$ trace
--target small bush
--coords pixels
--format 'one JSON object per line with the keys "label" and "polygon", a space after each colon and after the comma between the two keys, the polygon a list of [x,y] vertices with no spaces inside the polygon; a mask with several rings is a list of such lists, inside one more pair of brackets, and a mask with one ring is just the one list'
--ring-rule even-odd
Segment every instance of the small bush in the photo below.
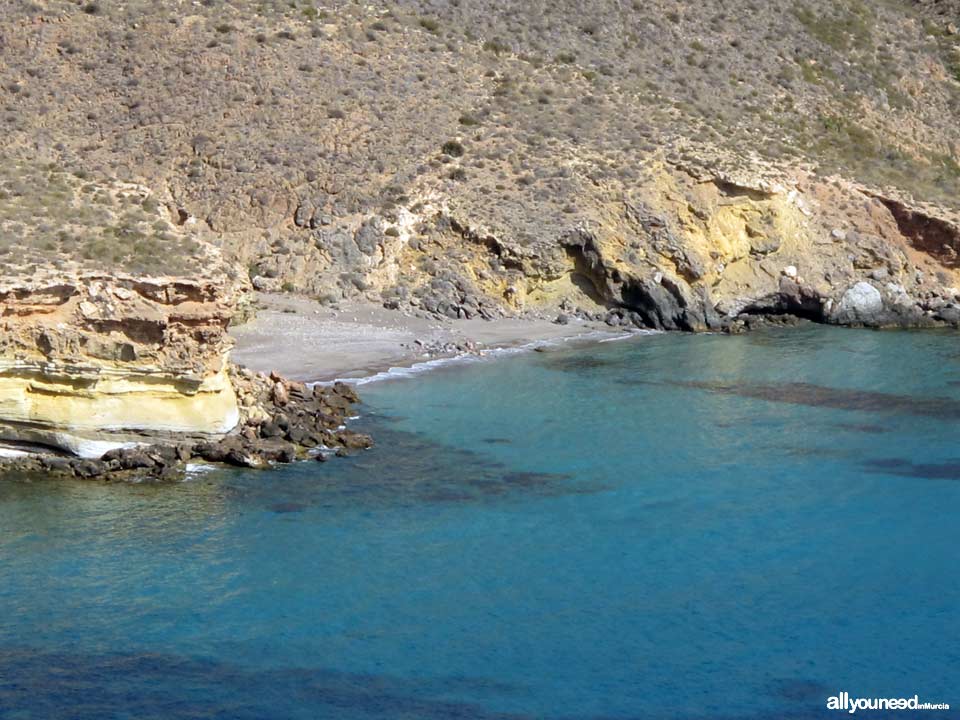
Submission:
{"label": "small bush", "polygon": [[483,50],[499,55],[510,51],[510,46],[501,40],[497,39],[491,39],[483,43]]}
{"label": "small bush", "polygon": [[441,148],[442,153],[450,157],[458,158],[463,156],[465,151],[464,146],[459,142],[455,140],[451,140],[444,143]]}

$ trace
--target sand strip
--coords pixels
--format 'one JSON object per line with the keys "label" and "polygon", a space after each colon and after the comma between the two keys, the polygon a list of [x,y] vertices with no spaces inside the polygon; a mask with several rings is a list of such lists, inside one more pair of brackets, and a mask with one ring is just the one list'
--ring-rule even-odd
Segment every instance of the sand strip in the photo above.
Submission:
{"label": "sand strip", "polygon": [[624,334],[603,324],[572,319],[569,324],[561,325],[545,319],[441,320],[412,316],[371,304],[342,304],[337,308],[328,307],[308,299],[286,295],[259,295],[258,300],[262,307],[254,320],[230,330],[238,343],[231,356],[234,361],[256,371],[269,372],[274,370],[291,379],[311,381],[366,377],[393,367],[407,367],[430,360],[454,356],[465,351],[478,351],[536,343],[592,337],[608,337]]}

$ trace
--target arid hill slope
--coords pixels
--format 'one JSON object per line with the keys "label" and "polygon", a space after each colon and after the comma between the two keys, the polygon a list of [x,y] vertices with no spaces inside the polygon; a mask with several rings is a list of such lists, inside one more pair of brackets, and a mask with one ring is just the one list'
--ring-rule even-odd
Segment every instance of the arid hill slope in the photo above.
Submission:
{"label": "arid hill slope", "polygon": [[[955,2],[874,0],[760,2],[599,0],[595,2],[494,0],[357,4],[235,0],[95,2],[4,2],[0,75],[3,91],[3,245],[26,263],[80,257],[85,265],[150,273],[152,266],[189,274],[204,261],[168,244],[177,237],[219,246],[238,282],[247,276],[260,288],[300,291],[331,301],[361,294],[393,305],[453,316],[532,312],[583,312],[620,322],[693,329],[726,325],[740,313],[788,312],[830,322],[910,325],[957,321],[960,179],[960,36]],[[45,197],[67,176],[100,184],[133,183],[148,189],[174,226],[197,222],[191,234],[159,226],[113,230],[88,217],[63,238],[62,208]]]}

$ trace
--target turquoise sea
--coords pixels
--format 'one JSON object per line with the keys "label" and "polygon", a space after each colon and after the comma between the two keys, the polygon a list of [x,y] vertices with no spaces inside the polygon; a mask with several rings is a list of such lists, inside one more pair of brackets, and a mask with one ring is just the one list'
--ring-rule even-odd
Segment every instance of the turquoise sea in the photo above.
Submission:
{"label": "turquoise sea", "polygon": [[365,384],[361,426],[376,436],[376,449],[345,460],[302,463],[263,473],[214,470],[173,485],[128,485],[19,479],[0,481],[0,719],[107,718],[499,719],[758,720],[845,717],[825,708],[828,696],[911,697],[954,705],[946,712],[857,713],[855,717],[960,718],[960,344],[956,333],[859,331],[814,327],[733,337],[664,334],[448,366],[411,378]]}

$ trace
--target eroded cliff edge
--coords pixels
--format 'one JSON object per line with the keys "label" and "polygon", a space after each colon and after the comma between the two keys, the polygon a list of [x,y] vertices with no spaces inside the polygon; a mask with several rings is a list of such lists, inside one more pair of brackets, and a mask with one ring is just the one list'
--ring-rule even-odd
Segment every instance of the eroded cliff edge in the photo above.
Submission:
{"label": "eroded cliff edge", "polygon": [[117,445],[177,437],[216,437],[235,429],[240,419],[236,396],[226,368],[231,342],[226,331],[233,312],[233,293],[225,281],[114,276],[91,272],[68,274],[43,274],[25,281],[3,280],[0,290],[0,438],[61,449],[83,457],[97,457]]}
{"label": "eroded cliff edge", "polygon": [[4,184],[0,232],[20,235],[21,244],[0,270],[0,468],[89,478],[105,476],[172,477],[192,458],[255,468],[369,446],[371,439],[343,427],[358,396],[343,384],[313,388],[231,365],[229,323],[245,313],[250,280],[235,264],[225,259],[207,228],[144,185],[120,181],[96,182],[28,161],[4,166],[33,184]]}
{"label": "eroded cliff edge", "polygon": [[[960,318],[960,277],[957,273],[960,244],[960,217],[946,208],[913,202],[892,188],[875,189],[837,177],[823,178],[803,168],[786,168],[738,160],[735,164],[704,151],[705,161],[672,161],[655,158],[640,165],[640,183],[630,188],[583,184],[579,189],[579,219],[540,225],[543,235],[534,242],[505,223],[470,194],[451,197],[435,215],[429,263],[415,260],[407,264],[439,268],[456,285],[466,275],[466,283],[517,311],[555,309],[626,325],[671,330],[734,330],[752,318],[785,315],[836,325],[901,328],[955,326]],[[431,297],[443,284],[411,274],[412,304]],[[466,262],[454,263],[448,259],[464,239],[478,249]]]}
{"label": "eroded cliff edge", "polygon": [[960,321],[960,217],[949,208],[917,202],[894,188],[873,188],[837,176],[823,177],[803,166],[780,166],[686,143],[684,157],[667,149],[636,160],[637,182],[628,187],[618,180],[601,181],[565,171],[551,202],[568,198],[567,211],[545,212],[538,199],[518,191],[509,206],[490,203],[481,188],[466,184],[453,188],[423,176],[410,190],[410,197],[385,212],[335,219],[325,206],[302,201],[291,217],[274,228],[281,251],[262,261],[252,282],[259,288],[279,290],[306,256],[315,273],[303,278],[330,299],[360,297],[411,313],[456,318],[526,316],[605,320],[612,325],[670,330],[736,330],[761,318],[787,316],[838,325],[899,328],[954,326]]}
{"label": "eroded cliff edge", "polygon": [[245,287],[198,225],[167,207],[145,185],[118,181],[93,181],[32,161],[5,161],[0,231],[9,243],[0,275],[0,438],[85,457],[97,457],[117,446],[176,438],[213,438],[233,430],[240,420],[239,404],[227,370],[232,340],[226,332]]}
{"label": "eroded cliff edge", "polygon": [[370,447],[370,437],[346,429],[344,424],[358,398],[353,389],[341,383],[313,388],[277,376],[251,372],[228,362],[233,341],[226,332],[245,288],[222,275],[215,279],[133,276],[85,271],[47,273],[30,280],[3,280],[0,290],[0,469],[78,477],[177,478],[187,462],[193,459],[256,468],[307,458],[323,460],[333,453]]}

